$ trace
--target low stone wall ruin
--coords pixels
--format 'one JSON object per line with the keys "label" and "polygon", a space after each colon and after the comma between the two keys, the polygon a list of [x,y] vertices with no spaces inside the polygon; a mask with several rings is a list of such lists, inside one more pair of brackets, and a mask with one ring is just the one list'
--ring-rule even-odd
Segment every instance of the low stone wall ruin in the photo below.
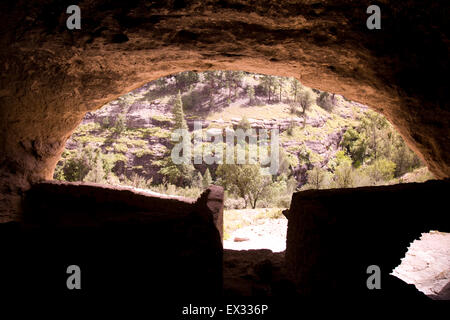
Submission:
{"label": "low stone wall ruin", "polygon": [[[289,276],[296,284],[298,293],[303,296],[346,298],[378,297],[400,299],[399,294],[404,298],[410,294],[413,299],[421,295],[413,286],[407,285],[390,274],[404,256],[410,243],[424,232],[435,230],[450,232],[450,219],[447,213],[450,180],[384,186],[325,190],[312,190],[294,193],[290,210],[284,213],[288,218],[286,261]],[[369,265],[378,265],[381,270],[381,290],[367,290],[366,281],[370,275],[366,272]]]}

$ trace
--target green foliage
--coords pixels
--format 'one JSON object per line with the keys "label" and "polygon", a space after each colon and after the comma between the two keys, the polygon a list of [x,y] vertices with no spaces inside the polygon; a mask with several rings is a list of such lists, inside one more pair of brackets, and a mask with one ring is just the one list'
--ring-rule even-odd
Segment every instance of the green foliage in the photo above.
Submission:
{"label": "green foliage", "polygon": [[199,188],[203,188],[203,177],[200,171],[198,171],[196,176],[194,173],[194,177],[192,183],[192,187]]}
{"label": "green foliage", "polygon": [[178,90],[182,90],[183,91],[190,88],[199,81],[199,74],[196,72],[190,71],[186,71],[188,72],[182,72],[175,75],[176,87]]}
{"label": "green foliage", "polygon": [[178,94],[177,98],[173,107],[172,113],[173,113],[175,125],[174,126],[175,129],[188,129],[187,124],[184,116],[183,105],[180,92],[178,92]]}
{"label": "green foliage", "polygon": [[329,112],[331,112],[332,111],[334,106],[333,97],[327,92],[321,92],[321,93],[319,96],[316,100],[316,104],[325,110]]}
{"label": "green foliage", "polygon": [[[180,164],[175,164],[172,160],[170,152],[161,162],[162,167],[159,171],[160,174],[164,175],[169,182],[178,186],[188,186],[192,184],[194,172],[194,168],[191,163],[187,164],[182,163]],[[180,92],[179,92],[173,108],[173,112],[175,125],[174,126],[174,130],[179,129],[187,130],[188,129],[186,121],[184,116],[183,105]]]}
{"label": "green foliage", "polygon": [[408,147],[400,135],[396,132],[394,132],[392,140],[392,149],[390,153],[390,160],[394,162],[396,166],[394,174],[395,177],[399,177],[418,168],[422,166],[421,161],[417,155],[412,151]]}
{"label": "green foliage", "polygon": [[139,149],[135,154],[135,155],[137,158],[141,158],[147,155],[151,155],[154,153],[149,149]]}
{"label": "green foliage", "polygon": [[383,158],[379,158],[375,160],[369,165],[368,165],[363,169],[373,182],[374,184],[378,184],[382,182],[388,181],[394,178],[394,176],[396,165],[395,163],[387,159]]}
{"label": "green foliage", "polygon": [[153,179],[152,178],[146,179],[135,172],[133,173],[132,173],[130,179],[125,176],[122,177],[122,184],[129,186],[131,186],[137,188],[145,189],[149,189],[152,187],[152,183]]}
{"label": "green foliage", "polygon": [[[204,113],[199,107],[209,99],[210,109],[218,112],[216,118],[230,119],[238,116],[242,118],[237,127],[246,130],[252,128],[244,112],[250,117],[260,119],[286,118],[290,116],[286,106],[290,106],[292,115],[302,116],[306,124],[306,114],[328,118],[323,127],[300,126],[292,119],[286,131],[279,134],[285,148],[280,148],[280,167],[276,176],[263,176],[258,165],[219,166],[216,181],[228,188],[229,202],[233,202],[232,206],[270,206],[289,207],[292,193],[298,186],[297,180],[304,181],[304,171],[299,171],[298,166],[314,168],[306,172],[307,182],[300,190],[337,187],[352,187],[414,181],[418,179],[428,179],[432,176],[427,172],[411,173],[422,165],[419,159],[407,146],[386,119],[377,113],[354,106],[354,118],[344,119],[340,114],[340,110],[333,112],[335,97],[327,92],[311,91],[294,78],[286,79],[273,76],[248,75],[235,71],[209,71],[201,73],[187,72],[163,78],[157,81],[156,86],[149,86],[154,92],[145,96],[159,99],[162,104],[173,104],[173,118],[169,115],[152,115],[154,128],[127,128],[125,118],[130,105],[139,98],[138,92],[125,95],[109,106],[119,105],[122,109],[114,122],[113,116],[102,117],[99,123],[91,122],[81,125],[74,134],[73,141],[86,147],[64,153],[55,170],[54,179],[73,181],[88,181],[115,184],[127,184],[160,192],[195,197],[212,182],[210,168],[203,175],[190,164],[176,165],[170,160],[170,148],[160,147],[167,144],[171,132],[169,128],[187,128],[184,111],[189,110],[190,117],[203,117]],[[328,161],[302,143],[288,143],[294,141],[301,142],[326,140],[344,127],[348,128],[344,134],[335,157],[329,160],[326,168],[319,168]],[[239,103],[233,103],[228,111],[220,110],[227,101],[230,105],[239,93],[244,93],[249,105],[254,105],[258,97],[267,97],[268,102],[286,100],[287,104],[240,107]],[[163,184],[156,186],[143,175],[151,172],[140,158],[147,155],[151,166],[160,166],[159,173],[163,175]],[[122,172],[124,165],[115,165],[119,162],[127,163],[128,148],[134,155],[133,162],[126,166],[127,176],[116,177],[112,171]],[[148,149],[154,142],[158,137],[160,144],[153,149]],[[209,126],[223,128],[221,124],[216,123]],[[327,145],[331,155],[334,145]],[[210,144],[201,144],[200,148],[206,148]],[[176,86],[171,81],[175,76]],[[205,85],[195,86],[200,81]],[[131,169],[135,173],[129,176]]]}
{"label": "green foliage", "polygon": [[102,129],[109,129],[111,126],[110,118],[108,116],[104,118],[103,118],[101,126]]}
{"label": "green foliage", "polygon": [[295,78],[291,78],[290,85],[290,93],[292,98],[294,102],[297,102],[299,93],[303,88],[303,87],[300,82],[296,79]]}
{"label": "green foliage", "polygon": [[357,168],[364,164],[370,164],[380,159],[385,159],[395,163],[394,177],[398,177],[421,166],[420,160],[407,146],[401,137],[387,121],[383,116],[372,111],[368,111],[361,121],[360,125],[355,128],[349,128],[345,133],[341,142],[341,146],[347,155],[351,157],[353,164]]}
{"label": "green foliage", "polygon": [[83,181],[86,176],[89,172],[94,166],[97,161],[98,153],[96,154],[91,146],[84,148],[79,148],[75,153],[71,154],[68,158],[63,161],[63,165],[62,169],[64,173],[64,176],[67,181]]}
{"label": "green foliage", "polygon": [[213,182],[209,169],[207,168],[203,176],[202,181],[203,188],[208,188],[212,183]]}
{"label": "green foliage", "polygon": [[314,102],[312,90],[304,88],[300,93],[299,100],[299,106],[302,108],[300,112],[300,116],[301,114],[303,117],[313,104]]}
{"label": "green foliage", "polygon": [[303,189],[323,189],[328,187],[330,183],[331,177],[330,173],[326,170],[317,166],[315,166],[315,167],[307,172],[308,180],[307,184],[305,185]]}
{"label": "green foliage", "polygon": [[117,118],[115,125],[114,130],[116,134],[120,134],[126,129],[126,125],[125,116],[124,114],[120,114]]}
{"label": "green foliage", "polygon": [[197,108],[197,107],[201,105],[202,97],[202,96],[201,92],[191,90],[186,94],[182,96],[182,100],[183,108],[186,110],[193,110]]}
{"label": "green foliage", "polygon": [[366,138],[364,134],[360,134],[356,129],[350,128],[345,132],[341,141],[341,146],[352,159],[355,167],[359,167],[363,163],[366,156],[366,150],[368,146]]}
{"label": "green foliage", "polygon": [[192,183],[194,176],[194,168],[192,164],[174,164],[170,155],[168,155],[160,162],[161,168],[158,172],[164,176],[165,176],[168,181],[172,184],[183,187],[190,186]]}
{"label": "green foliage", "polygon": [[261,169],[259,165],[245,164],[240,165],[236,164],[220,164],[216,171],[216,176],[219,177],[221,184],[231,192],[243,198],[246,206],[249,202],[254,209],[256,207],[257,201],[266,196],[268,192],[270,192],[269,188],[272,182],[271,176],[266,176],[261,174]]}
{"label": "green foliage", "polygon": [[217,88],[217,89],[221,88],[223,84],[222,81],[222,72],[218,71],[206,71],[203,73],[205,81],[207,84],[208,91],[210,96],[210,103],[212,100],[213,94],[215,89]]}
{"label": "green foliage", "polygon": [[63,166],[59,165],[57,165],[54,172],[53,179],[61,181],[66,181],[66,179],[64,173]]}
{"label": "green foliage", "polygon": [[354,186],[355,179],[354,170],[350,161],[344,161],[339,163],[339,165],[335,168],[334,173],[332,184],[335,188],[349,188]]}
{"label": "green foliage", "polygon": [[267,75],[263,75],[261,79],[261,86],[263,90],[263,92],[268,98],[268,102],[270,102],[272,97],[274,93],[276,78],[275,76]]}
{"label": "green foliage", "polygon": [[128,148],[126,144],[122,143],[114,143],[113,145],[114,151],[118,152],[125,153],[128,151]]}
{"label": "green foliage", "polygon": [[83,180],[89,182],[99,183],[103,183],[106,177],[106,173],[104,169],[104,165],[102,160],[100,156],[98,156],[93,167],[88,173]]}
{"label": "green foliage", "polygon": [[99,149],[94,150],[92,146],[88,145],[88,146],[79,148],[73,152],[64,152],[62,158],[59,162],[55,170],[54,179],[70,181],[85,181],[101,183],[108,183],[108,179],[112,180],[112,169],[117,161],[127,162],[127,157],[122,154],[109,153],[105,154],[100,153]]}
{"label": "green foliage", "polygon": [[181,196],[195,199],[199,197],[203,191],[204,190],[200,187],[179,187],[173,184],[167,183],[161,183],[163,184],[153,185],[149,188],[155,192],[172,195]]}
{"label": "green foliage", "polygon": [[247,93],[249,101],[248,104],[251,105],[255,102],[255,90],[253,85],[249,85],[247,88]]}
{"label": "green foliage", "polygon": [[139,128],[138,130],[144,139],[145,138],[151,137],[164,138],[169,138],[170,136],[170,131],[166,129],[158,127],[152,127],[148,128]]}
{"label": "green foliage", "polygon": [[249,121],[245,115],[244,115],[237,125],[236,126],[237,129],[241,129],[245,131],[249,129],[251,129],[251,125]]}

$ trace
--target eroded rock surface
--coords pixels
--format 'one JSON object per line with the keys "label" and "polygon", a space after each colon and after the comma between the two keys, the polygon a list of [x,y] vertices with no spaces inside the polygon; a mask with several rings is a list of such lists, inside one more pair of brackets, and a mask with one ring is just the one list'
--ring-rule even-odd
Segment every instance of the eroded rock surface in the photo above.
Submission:
{"label": "eroded rock surface", "polygon": [[[442,208],[446,207],[450,183],[448,179],[444,181],[428,181],[424,183],[414,183],[386,186],[323,190],[312,190],[294,193],[291,206],[287,214],[288,220],[286,255],[286,264],[288,275],[297,285],[299,294],[310,296],[321,296],[323,292],[345,294],[374,298],[394,298],[403,291],[412,299],[426,297],[412,285],[408,285],[390,274],[404,256],[410,243],[424,232],[431,230],[450,232],[450,220],[447,215],[442,215]],[[366,270],[371,265],[380,266],[382,290],[368,290],[366,283],[368,277]],[[426,253],[426,245],[418,248],[414,253],[435,259],[434,255]],[[448,252],[444,242],[440,240],[442,252]],[[435,263],[443,263],[436,260]]]}
{"label": "eroded rock surface", "polygon": [[392,274],[410,284],[414,284],[416,288],[433,299],[440,300],[450,300],[450,233],[445,233],[433,231],[428,233],[423,233],[420,238],[411,243],[405,257],[400,265],[393,270]]}

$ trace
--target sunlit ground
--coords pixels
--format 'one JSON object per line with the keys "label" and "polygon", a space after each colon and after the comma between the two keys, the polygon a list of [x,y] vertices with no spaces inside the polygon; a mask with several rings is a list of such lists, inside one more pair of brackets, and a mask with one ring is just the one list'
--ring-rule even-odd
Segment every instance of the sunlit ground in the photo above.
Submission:
{"label": "sunlit ground", "polygon": [[420,239],[413,242],[408,249],[405,258],[403,258],[401,264],[393,270],[392,275],[397,277],[410,284],[414,284],[418,290],[435,299],[441,299],[450,300],[450,233],[446,233],[435,231],[431,231],[428,233],[423,233]]}
{"label": "sunlit ground", "polygon": [[260,208],[256,209],[224,210],[224,249],[244,250],[255,249],[268,249],[274,252],[281,252],[285,250],[286,245],[287,220],[282,214],[283,208]]}

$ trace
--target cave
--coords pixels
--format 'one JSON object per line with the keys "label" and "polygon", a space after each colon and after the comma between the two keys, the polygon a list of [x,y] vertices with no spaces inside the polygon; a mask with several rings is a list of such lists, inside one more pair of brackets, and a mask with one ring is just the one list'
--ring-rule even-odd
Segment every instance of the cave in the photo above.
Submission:
{"label": "cave", "polygon": [[[338,94],[371,107],[386,116],[439,180],[412,185],[295,193],[288,213],[287,268],[299,296],[340,295],[344,297],[398,297],[399,291],[406,297],[422,298],[406,284],[383,278],[387,290],[366,291],[366,265],[377,264],[390,272],[404,255],[406,246],[423,232],[435,229],[449,233],[450,226],[446,212],[450,173],[449,98],[446,82],[439,75],[448,75],[449,29],[444,2],[432,1],[425,6],[414,0],[399,2],[384,1],[381,6],[383,24],[380,30],[366,29],[366,5],[351,1],[281,2],[213,1],[209,2],[183,1],[153,2],[80,1],[82,25],[80,30],[67,30],[66,25],[68,3],[56,1],[5,1],[1,3],[0,107],[0,215],[2,242],[7,243],[5,256],[25,263],[6,265],[6,273],[23,279],[17,282],[13,276],[7,284],[19,292],[33,282],[34,293],[44,286],[65,291],[65,266],[77,257],[92,268],[87,273],[90,280],[98,278],[97,287],[89,288],[94,292],[111,289],[110,279],[121,267],[130,275],[116,286],[125,290],[146,271],[139,258],[148,249],[162,263],[144,264],[157,275],[147,279],[168,296],[177,291],[183,297],[194,292],[200,296],[220,296],[222,288],[220,219],[222,190],[211,188],[194,203],[168,199],[149,198],[123,190],[114,190],[85,185],[65,185],[50,181],[65,144],[86,113],[152,80],[185,70],[236,70],[295,77],[307,86]],[[165,250],[157,252],[142,245],[148,235],[154,240],[169,236],[171,240]],[[47,261],[26,278],[27,265],[38,260]],[[356,208],[367,203],[374,203],[363,218]],[[391,205],[380,215],[374,216],[375,209],[385,202]],[[116,257],[114,248],[133,263],[134,267]],[[345,231],[357,230],[358,240],[347,238]],[[56,242],[65,242],[67,251],[61,252]],[[351,199],[357,203],[349,209],[343,207]],[[103,272],[112,264],[118,267],[112,271]],[[104,250],[104,260],[95,250]],[[304,213],[308,207],[315,216]],[[137,286],[144,291],[146,283]]]}

